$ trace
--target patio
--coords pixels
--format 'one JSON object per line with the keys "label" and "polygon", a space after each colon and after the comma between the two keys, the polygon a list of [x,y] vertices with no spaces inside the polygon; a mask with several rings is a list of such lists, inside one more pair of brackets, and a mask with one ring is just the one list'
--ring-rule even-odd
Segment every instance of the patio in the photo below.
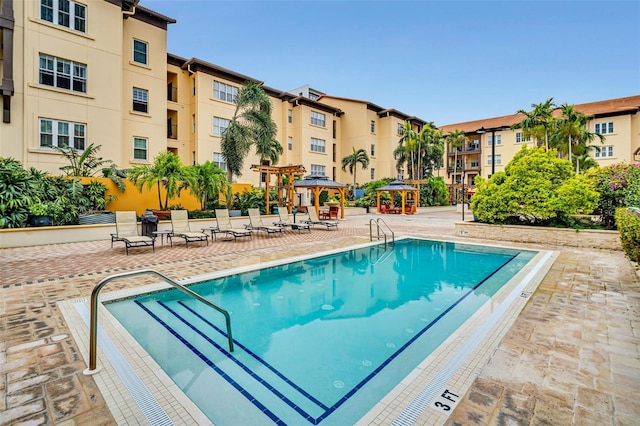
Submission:
{"label": "patio", "polygon": [[[634,424],[640,416],[640,404],[634,396],[640,391],[640,280],[633,266],[620,251],[597,250],[526,244],[516,244],[521,247],[551,249],[559,252],[559,257],[489,360],[480,365],[480,373],[448,419],[447,424]],[[115,396],[100,393],[93,378],[83,375],[86,364],[57,305],[58,301],[86,298],[99,280],[111,274],[151,267],[177,280],[247,264],[254,264],[368,241],[368,222],[372,215],[349,216],[336,231],[316,230],[310,233],[287,232],[283,238],[256,237],[249,241],[219,242],[206,246],[156,247],[156,251],[138,249],[125,256],[122,243],[111,249],[108,235],[100,241],[0,250],[2,269],[0,287],[0,424],[89,424],[94,425],[139,424],[139,414],[134,412],[112,414],[107,407],[107,400]],[[461,216],[450,207],[423,210],[414,216],[391,215],[383,217],[397,234],[478,242],[454,236],[454,224]],[[395,399],[384,409],[362,424],[391,424],[406,407]],[[422,388],[409,386],[400,398],[408,403],[413,400]],[[433,410],[426,409],[415,424],[434,424]],[[127,288],[130,284],[121,281],[111,284],[104,293]]]}

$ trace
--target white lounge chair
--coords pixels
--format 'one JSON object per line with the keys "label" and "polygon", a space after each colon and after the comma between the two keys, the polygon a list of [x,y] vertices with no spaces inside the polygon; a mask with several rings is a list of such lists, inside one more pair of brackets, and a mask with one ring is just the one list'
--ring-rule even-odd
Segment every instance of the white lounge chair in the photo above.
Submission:
{"label": "white lounge chair", "polygon": [[248,212],[250,223],[250,229],[264,232],[268,235],[278,233],[283,234],[283,227],[277,226],[265,225],[262,220],[259,209],[255,208],[249,208]]}
{"label": "white lounge chair", "polygon": [[295,223],[291,220],[288,212],[286,207],[278,207],[279,222],[274,222],[274,226],[284,227],[282,228],[288,227],[299,232],[302,230],[306,230],[311,231],[311,226],[303,221]]}
{"label": "white lounge chair", "polygon": [[188,248],[189,242],[206,241],[207,245],[209,236],[202,232],[195,232],[191,231],[188,218],[188,212],[185,210],[171,210],[171,216],[172,230],[171,234],[167,234],[172,246],[173,237],[183,238],[186,243],[186,247]]}
{"label": "white lounge chair", "polygon": [[327,229],[335,228],[337,230],[338,226],[338,222],[321,220],[319,219],[315,209],[312,205],[307,210],[309,217],[308,219],[304,220],[304,222],[312,226],[318,225],[323,226]]}
{"label": "white lounge chair", "polygon": [[216,209],[215,212],[216,215],[217,229],[216,233],[224,233],[233,236],[235,240],[241,237],[247,237],[252,238],[252,234],[251,230],[245,229],[235,228],[233,227],[230,219],[228,209]]}
{"label": "white lounge chair", "polygon": [[116,235],[112,234],[112,248],[114,241],[124,241],[127,256],[129,247],[136,247],[151,246],[153,251],[155,251],[155,238],[139,235],[138,230],[136,211],[116,211]]}

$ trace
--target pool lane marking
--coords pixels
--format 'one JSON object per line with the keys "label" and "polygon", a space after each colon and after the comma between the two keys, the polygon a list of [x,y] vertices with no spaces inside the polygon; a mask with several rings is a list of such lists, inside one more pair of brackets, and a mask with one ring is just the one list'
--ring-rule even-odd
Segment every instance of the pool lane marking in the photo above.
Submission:
{"label": "pool lane marking", "polygon": [[[167,414],[120,352],[115,346],[113,342],[106,334],[100,326],[97,327],[99,346],[105,355],[141,410],[151,425],[164,426],[175,425]],[[84,302],[73,303],[76,309],[87,326],[89,326],[89,312]]]}
{"label": "pool lane marking", "polygon": [[[257,400],[238,383],[227,374],[205,355],[178,333],[170,326],[155,314],[137,300],[133,301],[149,315],[159,323],[197,356],[207,365],[210,367],[257,407],[261,411],[279,425],[286,426],[286,423],[280,419],[264,405]],[[207,340],[228,358],[233,359],[228,352],[205,336],[202,336]],[[197,332],[199,330],[193,330]]]}
{"label": "pool lane marking", "polygon": [[[256,354],[243,344],[234,339],[234,344],[242,349],[257,361],[263,365],[304,396],[323,410],[328,410],[327,406],[301,387],[288,378],[265,360]],[[227,334],[226,332],[212,323],[190,307],[186,305],[183,301],[179,300],[176,302],[182,306],[202,321],[214,329],[219,333],[226,338]],[[162,306],[165,303],[158,301]],[[255,374],[252,371],[251,374]]]}
{"label": "pool lane marking", "polygon": [[421,414],[445,388],[446,384],[481,341],[486,337],[490,330],[516,299],[550,257],[553,252],[547,252],[537,263],[535,266],[499,305],[485,321],[479,329],[477,329],[451,359],[421,391],[414,399],[400,414],[392,423],[393,426],[409,425],[413,425]]}
{"label": "pool lane marking", "polygon": [[[448,313],[493,276],[500,271],[514,259],[518,254],[511,256],[501,265],[495,269],[488,275],[471,288],[454,303],[441,313],[377,367],[374,371],[369,374],[322,414],[318,417],[314,418],[285,397],[281,397],[282,400],[312,424],[318,424],[330,415],[349,399],[361,388],[378,374],[391,362]],[[279,392],[264,379],[262,379],[245,366],[241,364],[227,351],[222,347],[214,342],[191,324],[174,314],[180,320],[212,344],[228,358],[232,360],[244,370],[270,390],[280,397]],[[263,407],[265,406],[260,403],[247,391],[241,391],[242,394],[251,396],[250,401]],[[156,319],[157,317],[139,302],[136,300],[135,302]],[[171,332],[175,333],[171,328],[158,318],[157,320]],[[227,335],[224,332],[218,329],[223,335]],[[196,348],[194,353],[199,354]],[[181,337],[180,341],[185,341]],[[226,374],[222,377],[228,377]],[[213,364],[210,360],[206,360]],[[191,349],[190,343],[188,346]]]}

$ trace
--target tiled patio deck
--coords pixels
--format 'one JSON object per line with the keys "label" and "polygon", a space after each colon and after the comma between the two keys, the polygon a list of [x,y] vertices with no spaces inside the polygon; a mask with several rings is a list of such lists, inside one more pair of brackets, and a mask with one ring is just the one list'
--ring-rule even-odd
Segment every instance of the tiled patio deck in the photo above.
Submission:
{"label": "tiled patio deck", "polygon": [[[640,403],[636,397],[640,390],[640,281],[631,263],[619,252],[552,247],[535,247],[560,251],[559,257],[515,323],[449,419],[449,424],[544,424],[611,425],[640,424]],[[111,250],[109,240],[26,248],[0,250],[1,269],[0,284],[0,425],[19,424],[109,425],[116,423],[93,379],[82,374],[86,365],[57,306],[58,301],[88,297],[96,282],[113,273],[150,267],[175,278],[184,278],[247,264],[259,263],[368,241],[368,216],[354,216],[341,223],[338,231],[317,230],[310,233],[288,233],[283,237],[255,237],[252,241],[218,242],[208,245],[160,247],[153,253],[145,249],[134,250],[126,257],[121,243]],[[397,234],[454,239],[453,223],[460,216],[449,209],[437,209],[414,216],[402,217],[385,216]],[[121,282],[115,282],[105,292],[127,287]],[[430,424],[426,410],[417,424]],[[381,417],[373,424],[387,424],[392,416]],[[416,395],[407,394],[407,403]]]}

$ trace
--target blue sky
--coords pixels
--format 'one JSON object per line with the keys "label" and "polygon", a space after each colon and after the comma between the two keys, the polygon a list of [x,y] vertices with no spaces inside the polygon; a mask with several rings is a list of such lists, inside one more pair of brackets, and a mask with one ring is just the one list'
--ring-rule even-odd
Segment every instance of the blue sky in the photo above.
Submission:
{"label": "blue sky", "polygon": [[365,100],[434,122],[438,126],[510,114],[553,97],[556,103],[577,104],[640,94],[640,1],[306,1],[243,1],[141,0],[141,5],[176,19],[177,23],[169,26],[168,51],[187,58],[195,57],[255,78],[278,90],[290,90],[305,84],[331,95]]}

